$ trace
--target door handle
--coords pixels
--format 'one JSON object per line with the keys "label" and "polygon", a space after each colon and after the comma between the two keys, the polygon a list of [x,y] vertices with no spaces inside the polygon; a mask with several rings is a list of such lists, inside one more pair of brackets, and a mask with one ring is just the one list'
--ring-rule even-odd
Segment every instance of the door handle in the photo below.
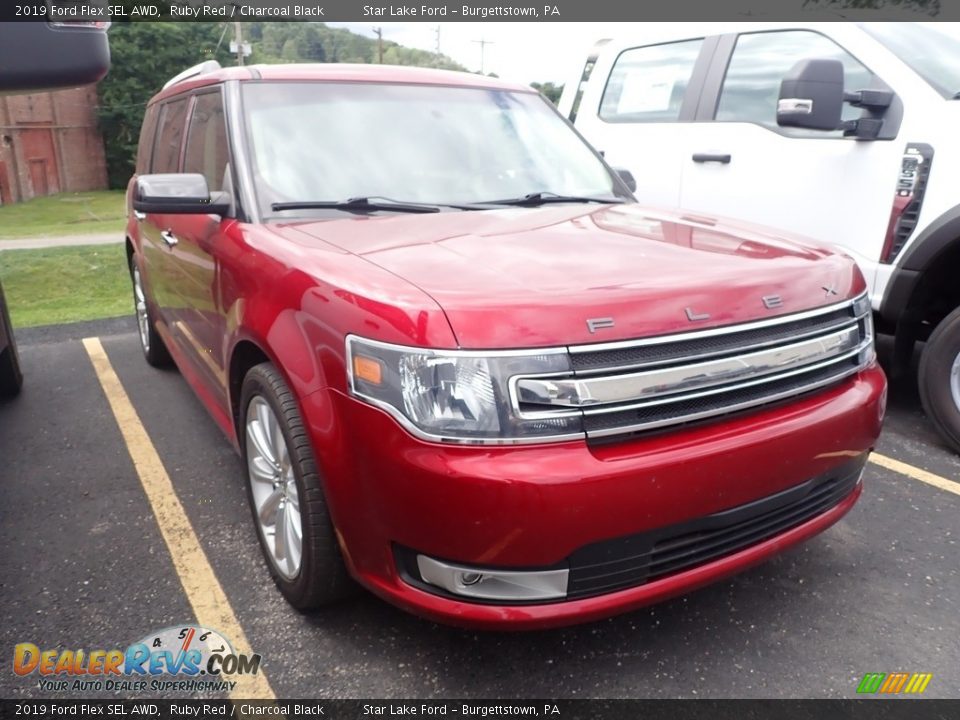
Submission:
{"label": "door handle", "polygon": [[141,222],[146,219],[146,213],[134,210],[133,214],[135,218],[138,222]]}
{"label": "door handle", "polygon": [[161,237],[168,247],[172,248],[178,244],[178,239],[172,232],[164,230],[160,232]]}
{"label": "door handle", "polygon": [[692,156],[692,160],[697,163],[703,163],[714,162],[724,164],[729,164],[732,158],[730,154],[716,153],[694,153]]}

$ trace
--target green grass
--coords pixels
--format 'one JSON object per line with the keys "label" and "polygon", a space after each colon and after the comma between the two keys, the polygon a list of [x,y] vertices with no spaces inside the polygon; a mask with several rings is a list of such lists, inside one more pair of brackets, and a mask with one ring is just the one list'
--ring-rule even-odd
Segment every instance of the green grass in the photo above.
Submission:
{"label": "green grass", "polygon": [[0,207],[0,240],[33,237],[50,237],[98,233],[122,233],[126,214],[124,191],[95,191],[83,193],[65,193]]}
{"label": "green grass", "polygon": [[133,312],[131,287],[123,244],[116,245],[64,247],[36,250],[14,250],[0,251],[0,275],[14,327],[24,327],[64,323],[127,315]]}

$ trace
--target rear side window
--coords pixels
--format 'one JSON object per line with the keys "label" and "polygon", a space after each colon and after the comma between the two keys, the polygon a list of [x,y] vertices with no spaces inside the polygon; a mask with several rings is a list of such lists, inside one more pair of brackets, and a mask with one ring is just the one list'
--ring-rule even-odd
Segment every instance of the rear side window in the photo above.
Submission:
{"label": "rear side window", "polygon": [[160,111],[159,128],[154,148],[151,166],[151,173],[176,173],[179,169],[179,160],[186,116],[188,98],[183,98],[164,105]]}
{"label": "rear side window", "polygon": [[207,180],[208,188],[212,191],[222,191],[229,158],[222,96],[220,92],[197,95],[191,118],[184,161],[184,173],[201,173]]}
{"label": "rear side window", "polygon": [[[770,127],[786,134],[818,137],[843,136],[842,131],[816,131],[792,128],[779,128],[776,122],[776,109],[781,80],[797,62],[807,59],[836,59],[843,63],[845,88],[849,91],[876,87],[876,77],[855,58],[831,40],[815,32],[800,30],[746,34],[739,36],[724,81],[715,117],[719,121],[751,122]],[[845,104],[842,116],[843,120],[854,120],[862,114],[861,110]]]}
{"label": "rear side window", "polygon": [[145,174],[149,172],[152,152],[154,144],[157,121],[157,106],[155,105],[147,109],[141,129],[138,147],[136,167],[137,174]]}
{"label": "rear side window", "polygon": [[672,122],[678,120],[683,101],[703,40],[698,39],[688,41],[637,48],[625,51],[617,58],[604,91],[600,109],[600,118],[610,122]]}

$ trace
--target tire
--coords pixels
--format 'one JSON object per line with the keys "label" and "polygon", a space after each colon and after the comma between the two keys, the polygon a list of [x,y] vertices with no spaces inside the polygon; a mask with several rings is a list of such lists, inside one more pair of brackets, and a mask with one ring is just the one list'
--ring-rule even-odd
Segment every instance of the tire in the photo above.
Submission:
{"label": "tire", "polygon": [[172,360],[168,350],[162,338],[156,330],[153,312],[147,299],[144,287],[142,283],[142,273],[137,259],[134,255],[130,260],[130,270],[133,292],[134,308],[138,326],[138,333],[142,350],[147,363],[155,367],[166,367],[172,365]]}
{"label": "tire", "polygon": [[[344,565],[326,502],[322,480],[295,398],[277,369],[269,362],[253,367],[244,378],[241,394],[242,419],[239,438],[247,479],[247,495],[261,548],[273,578],[287,601],[298,610],[306,611],[334,603],[353,594],[355,587]],[[297,527],[300,531],[300,553],[297,559],[295,536]],[[278,547],[281,536],[283,548]]]}
{"label": "tire", "polygon": [[20,365],[18,352],[8,309],[0,287],[0,311],[3,315],[3,324],[8,334],[8,346],[0,355],[0,398],[8,398],[16,396],[20,392],[23,382],[23,377]]}
{"label": "tire", "polygon": [[957,308],[938,325],[928,340],[920,361],[918,382],[920,396],[924,410],[943,437],[956,451],[960,454],[960,308]]}

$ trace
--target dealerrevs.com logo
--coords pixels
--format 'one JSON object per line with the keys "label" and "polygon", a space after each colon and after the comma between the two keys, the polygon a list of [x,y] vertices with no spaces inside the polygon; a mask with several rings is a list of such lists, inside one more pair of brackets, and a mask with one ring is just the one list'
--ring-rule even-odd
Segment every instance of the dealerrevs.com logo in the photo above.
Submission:
{"label": "dealerrevs.com logo", "polygon": [[258,673],[261,660],[260,654],[236,653],[230,642],[217,631],[194,625],[167,627],[151,634],[123,649],[70,650],[43,649],[32,643],[19,643],[14,648],[13,669],[16,676],[37,677],[41,691],[71,691],[156,692],[160,691],[207,692],[231,692],[237,684],[231,677]]}

